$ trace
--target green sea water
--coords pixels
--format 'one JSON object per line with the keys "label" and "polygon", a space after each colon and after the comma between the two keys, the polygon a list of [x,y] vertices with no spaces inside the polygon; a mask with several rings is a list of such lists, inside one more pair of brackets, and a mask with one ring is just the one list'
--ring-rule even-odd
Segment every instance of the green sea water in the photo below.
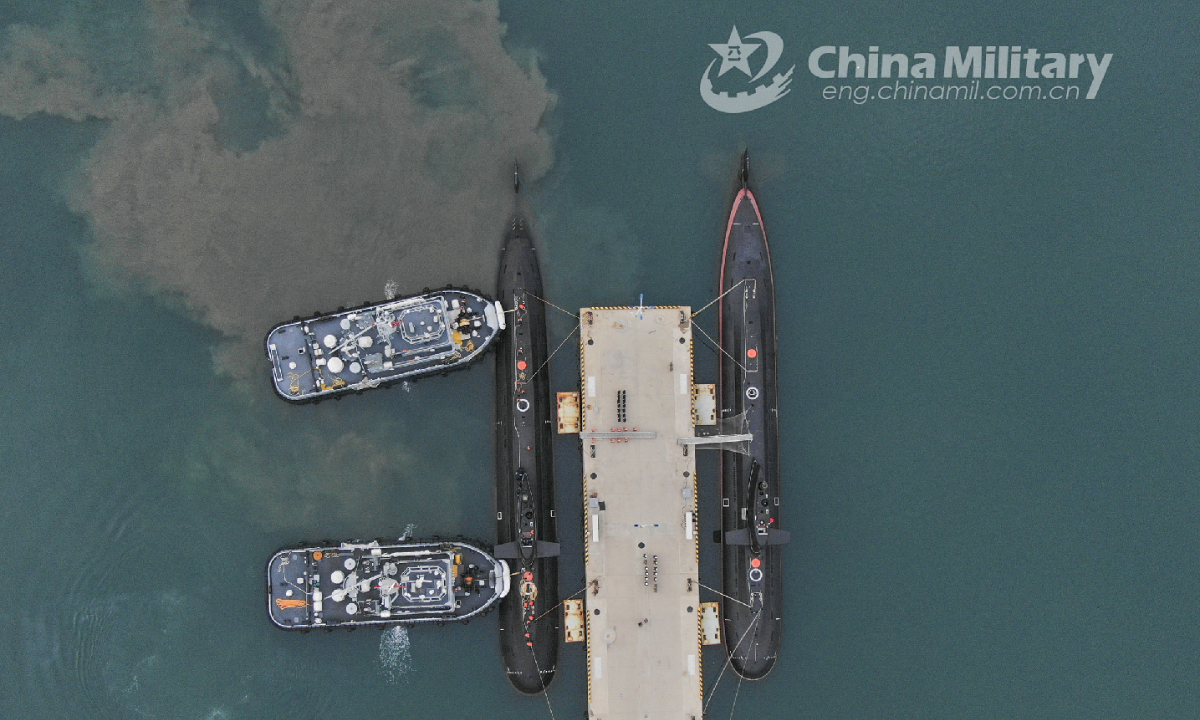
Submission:
{"label": "green sea water", "polygon": [[[521,158],[550,300],[557,305],[705,304],[716,295],[718,255],[739,154],[748,147],[778,284],[784,520],[789,529],[784,650],[766,681],[739,684],[716,647],[703,655],[708,716],[774,718],[1192,718],[1200,715],[1200,365],[1200,181],[1197,15],[1189,3],[1063,3],[1023,8],[981,3],[663,4],[474,3],[65,1],[0,3],[0,304],[9,350],[0,396],[0,572],[10,588],[0,622],[0,718],[581,718],[588,712],[583,647],[564,646],[549,698],[519,696],[504,679],[494,617],[445,628],[297,635],[274,630],[264,613],[263,564],[276,547],[307,539],[458,533],[492,539],[491,360],[464,372],[316,406],[290,407],[271,396],[260,335],[290,316],[381,297],[387,279],[409,292],[454,281],[489,291],[509,200],[508,163]],[[1002,42],[1054,52],[1114,54],[1094,101],[826,101],[823,88],[866,81],[815,78],[807,54],[823,44],[914,54]],[[700,77],[735,24],[743,36],[767,29],[785,41],[777,73],[795,64],[790,94],[755,112],[722,115],[700,100]],[[582,588],[577,443],[556,443],[564,596]],[[701,537],[716,525],[714,465],[701,463]],[[578,383],[571,341],[550,365],[557,390]],[[697,345],[698,382],[715,377],[715,353]],[[718,585],[716,545],[703,543],[702,574]],[[571,318],[551,312],[551,347],[571,332]]]}

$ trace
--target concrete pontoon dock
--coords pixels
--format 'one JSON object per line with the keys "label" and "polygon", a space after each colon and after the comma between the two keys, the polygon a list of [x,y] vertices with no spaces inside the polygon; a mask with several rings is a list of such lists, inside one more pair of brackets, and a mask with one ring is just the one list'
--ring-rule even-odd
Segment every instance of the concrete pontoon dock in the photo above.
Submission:
{"label": "concrete pontoon dock", "polygon": [[691,309],[687,307],[581,308],[581,442],[583,454],[587,640],[589,683],[589,717],[595,720],[699,720],[702,715],[701,645],[696,506],[695,448],[677,441],[694,436]]}

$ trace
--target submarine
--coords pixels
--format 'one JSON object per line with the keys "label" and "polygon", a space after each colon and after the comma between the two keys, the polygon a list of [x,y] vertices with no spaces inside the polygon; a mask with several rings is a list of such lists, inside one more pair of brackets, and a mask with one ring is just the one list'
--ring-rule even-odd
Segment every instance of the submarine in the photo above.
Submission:
{"label": "submarine", "polygon": [[[495,370],[496,525],[497,533],[495,556],[508,562],[513,572],[513,589],[499,604],[499,626],[501,651],[508,679],[523,694],[537,694],[548,688],[556,669],[560,635],[558,577],[558,546],[554,502],[552,444],[554,428],[550,401],[545,308],[539,264],[525,215],[518,208],[513,214],[504,237],[498,277],[498,299],[507,318],[508,331],[498,337]],[[520,196],[520,175],[514,165],[514,194]]]}
{"label": "submarine", "polygon": [[722,607],[723,637],[733,670],[745,680],[763,679],[776,664],[781,643],[783,606],[782,589],[783,551],[791,536],[781,528],[781,508],[775,286],[766,232],[759,206],[749,186],[749,154],[743,154],[740,171],[741,186],[734,199],[727,223],[720,273],[720,410],[725,422],[740,425],[739,431],[753,436],[745,448],[721,450],[723,592],[729,597]]}

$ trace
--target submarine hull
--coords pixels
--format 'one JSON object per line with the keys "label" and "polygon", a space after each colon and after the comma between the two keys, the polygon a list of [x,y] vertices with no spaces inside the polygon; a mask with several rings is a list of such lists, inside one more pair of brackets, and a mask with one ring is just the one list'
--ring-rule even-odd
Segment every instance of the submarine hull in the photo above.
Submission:
{"label": "submarine hull", "polygon": [[505,557],[513,572],[512,590],[500,603],[500,645],[508,679],[521,693],[534,694],[545,691],[555,674],[561,630],[558,585],[557,531],[555,518],[552,449],[553,420],[548,371],[543,366],[547,359],[545,309],[539,265],[524,215],[514,215],[504,241],[498,280],[498,298],[506,313],[508,330],[497,340],[495,425],[496,469],[497,555]]}
{"label": "submarine hull", "polygon": [[733,669],[745,680],[763,679],[774,667],[780,648],[782,632],[782,555],[788,535],[781,527],[780,506],[777,381],[777,347],[773,274],[765,230],[754,194],[743,186],[734,200],[727,227],[721,267],[720,338],[720,369],[721,415],[742,426],[731,431],[752,434],[747,453],[721,450],[723,591],[728,597],[722,608],[723,636]]}

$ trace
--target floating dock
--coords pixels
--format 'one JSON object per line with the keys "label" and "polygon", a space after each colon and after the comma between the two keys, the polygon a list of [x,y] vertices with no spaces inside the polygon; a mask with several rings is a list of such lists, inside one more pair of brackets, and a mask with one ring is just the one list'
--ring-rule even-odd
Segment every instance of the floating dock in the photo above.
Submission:
{"label": "floating dock", "polygon": [[695,447],[679,440],[694,437],[691,311],[689,307],[582,307],[580,428],[584,477],[584,507],[589,710],[590,720],[699,720],[702,716],[701,638],[696,507]]}

